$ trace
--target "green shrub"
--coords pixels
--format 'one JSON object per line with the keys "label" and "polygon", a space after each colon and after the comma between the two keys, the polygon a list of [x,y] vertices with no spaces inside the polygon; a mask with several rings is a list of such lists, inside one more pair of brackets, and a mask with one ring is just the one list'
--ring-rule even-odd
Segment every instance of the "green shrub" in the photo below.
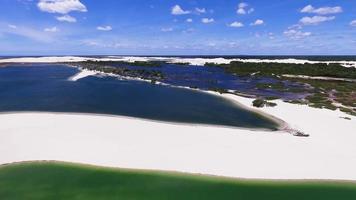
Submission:
{"label": "green shrub", "polygon": [[256,107],[261,108],[265,106],[266,102],[265,100],[261,99],[257,99],[252,102],[254,107]]}

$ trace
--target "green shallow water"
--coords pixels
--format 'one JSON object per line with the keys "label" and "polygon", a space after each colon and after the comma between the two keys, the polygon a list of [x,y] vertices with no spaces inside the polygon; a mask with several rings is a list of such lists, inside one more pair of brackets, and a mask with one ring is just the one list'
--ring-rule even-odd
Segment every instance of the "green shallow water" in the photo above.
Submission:
{"label": "green shallow water", "polygon": [[127,170],[95,167],[63,163],[38,162],[32,163],[13,164],[0,167],[0,200],[55,200],[59,199],[74,200],[122,200],[133,199],[137,200],[176,199],[182,200],[193,199],[201,199],[205,200],[214,199],[263,200],[349,200],[356,199],[356,184],[345,182],[322,182],[270,181],[244,180],[201,176],[196,176],[184,174],[133,170]]}

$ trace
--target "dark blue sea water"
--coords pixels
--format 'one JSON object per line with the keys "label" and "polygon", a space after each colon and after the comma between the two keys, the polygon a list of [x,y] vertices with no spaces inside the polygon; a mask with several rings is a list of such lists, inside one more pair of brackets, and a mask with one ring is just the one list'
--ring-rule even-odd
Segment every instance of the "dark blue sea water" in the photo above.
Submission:
{"label": "dark blue sea water", "polygon": [[206,124],[236,127],[255,128],[261,128],[275,130],[276,124],[265,118],[255,113],[242,109],[232,102],[222,98],[204,93],[190,90],[158,85],[137,81],[126,81],[120,80],[110,77],[87,77],[74,82],[68,80],[69,77],[77,73],[78,69],[60,65],[36,65],[26,66],[20,65],[0,68],[0,112],[21,111],[40,111],[63,112],[93,113],[119,115],[174,122],[180,122],[198,124]]}

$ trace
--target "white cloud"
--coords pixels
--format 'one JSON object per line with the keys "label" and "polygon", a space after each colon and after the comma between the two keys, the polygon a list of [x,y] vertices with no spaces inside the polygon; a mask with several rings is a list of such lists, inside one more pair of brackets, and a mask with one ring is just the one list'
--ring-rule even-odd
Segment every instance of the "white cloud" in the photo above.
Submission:
{"label": "white cloud", "polygon": [[264,23],[264,21],[260,19],[257,19],[255,22],[250,24],[252,26],[257,26],[265,24]]}
{"label": "white cloud", "polygon": [[237,12],[237,14],[243,15],[252,13],[253,11],[254,13],[254,8],[247,8],[250,6],[246,3],[242,2],[243,3],[239,3],[238,8],[236,12]]}
{"label": "white cloud", "polygon": [[169,27],[171,28],[162,28],[161,31],[164,32],[172,32],[173,30],[173,28]]}
{"label": "white cloud", "polygon": [[[33,40],[40,42],[48,43],[53,42],[54,39],[53,39],[52,35],[44,33],[43,31],[40,31],[36,29],[29,27],[20,26],[16,26],[16,28],[13,28],[9,27],[9,29],[5,29],[3,30],[5,34],[11,34],[16,35]],[[0,28],[0,35],[2,30]]]}
{"label": "white cloud", "polygon": [[176,6],[172,7],[171,14],[174,15],[183,15],[191,13],[189,12],[191,11],[186,11],[182,9],[179,5],[174,5]]}
{"label": "white cloud", "polygon": [[102,31],[111,31],[112,29],[112,27],[110,26],[99,26],[98,25],[97,30]]}
{"label": "white cloud", "polygon": [[67,14],[70,12],[74,11],[83,12],[87,12],[87,9],[85,5],[83,4],[78,0],[39,0],[37,6],[41,11],[45,12],[54,13]]}
{"label": "white cloud", "polygon": [[323,22],[330,21],[331,21],[335,19],[335,16],[325,17],[327,16],[315,16],[311,17],[302,17],[304,18],[300,19],[300,23],[304,25],[317,25]]}
{"label": "white cloud", "polygon": [[237,13],[242,15],[246,14],[246,11],[242,8],[238,8]]}
{"label": "white cloud", "polygon": [[185,21],[189,23],[193,22],[193,19],[189,18]]}
{"label": "white cloud", "polygon": [[356,20],[354,20],[350,22],[351,27],[352,26],[355,26],[356,28]]}
{"label": "white cloud", "polygon": [[295,24],[293,25],[288,27],[288,29],[302,29],[303,27],[303,26],[299,24]]}
{"label": "white cloud", "polygon": [[213,23],[215,20],[212,18],[202,18],[201,22],[202,20],[202,23],[208,24],[209,23]]}
{"label": "white cloud", "polygon": [[301,10],[300,12],[303,13],[310,13],[314,11],[314,7],[312,5],[308,5],[306,6],[302,9]]}
{"label": "white cloud", "polygon": [[12,24],[9,24],[8,27],[12,29],[17,29],[17,26]]}
{"label": "white cloud", "polygon": [[90,47],[107,48],[117,48],[128,47],[128,45],[122,44],[124,43],[114,41],[110,41],[98,39],[86,39],[81,42],[82,44]]}
{"label": "white cloud", "polygon": [[56,27],[52,27],[50,28],[45,28],[44,31],[47,32],[57,32],[60,30]]}
{"label": "white cloud", "polygon": [[311,5],[307,5],[299,12],[304,13],[312,13],[316,14],[321,15],[335,14],[343,12],[343,11],[342,7],[338,6],[334,7],[325,7],[315,8]]}
{"label": "white cloud", "polygon": [[284,31],[284,35],[292,39],[296,39],[294,40],[300,39],[311,36],[313,34],[310,32],[303,32],[299,30],[291,29],[290,30]]}
{"label": "white cloud", "polygon": [[269,39],[273,40],[274,39],[275,39],[274,33],[271,32],[269,33],[268,34]]}
{"label": "white cloud", "polygon": [[69,15],[65,15],[61,16],[57,16],[56,19],[59,21],[64,22],[75,23],[77,21],[76,18],[73,17]]}
{"label": "white cloud", "polygon": [[248,6],[248,4],[243,2],[241,2],[240,4],[239,2],[238,8],[247,8]]}
{"label": "white cloud", "polygon": [[229,25],[230,27],[239,28],[244,26],[243,23],[235,21],[236,22],[234,22]]}
{"label": "white cloud", "polygon": [[189,34],[193,33],[195,30],[196,29],[190,28],[189,29],[183,30],[182,33]]}
{"label": "white cloud", "polygon": [[230,48],[236,48],[240,46],[239,43],[235,42],[229,42],[228,44]]}
{"label": "white cloud", "polygon": [[203,14],[207,12],[205,8],[195,8],[196,12],[199,14]]}

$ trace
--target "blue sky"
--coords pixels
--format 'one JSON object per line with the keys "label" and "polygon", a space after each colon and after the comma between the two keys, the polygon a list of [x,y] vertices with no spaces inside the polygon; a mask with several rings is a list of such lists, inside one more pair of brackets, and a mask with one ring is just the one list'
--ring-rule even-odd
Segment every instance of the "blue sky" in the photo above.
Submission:
{"label": "blue sky", "polygon": [[356,0],[250,0],[243,1],[233,0],[61,0],[0,0],[0,55],[80,55],[88,54],[97,55],[101,54],[170,55],[217,55],[221,54],[240,55],[285,55],[302,54],[307,55],[356,54]]}

